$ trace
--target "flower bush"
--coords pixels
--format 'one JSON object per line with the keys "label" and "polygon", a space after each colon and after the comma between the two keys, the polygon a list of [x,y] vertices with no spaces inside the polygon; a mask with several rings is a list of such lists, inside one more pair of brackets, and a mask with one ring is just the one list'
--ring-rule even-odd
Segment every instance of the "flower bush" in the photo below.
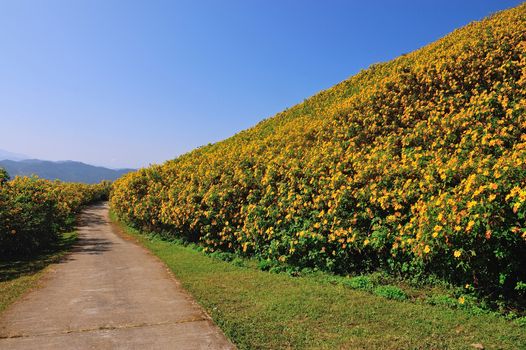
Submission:
{"label": "flower bush", "polygon": [[82,206],[108,197],[110,183],[104,183],[93,185],[44,180],[36,177],[17,177],[11,181],[0,182],[0,260],[4,260],[19,257],[29,256],[57,241],[59,233],[72,228],[75,218]]}
{"label": "flower bush", "polygon": [[118,216],[139,228],[184,238],[200,243],[206,251],[225,251],[303,267],[314,267],[341,273],[378,269],[412,275],[434,274],[461,285],[467,283],[490,293],[513,293],[517,284],[526,281],[526,68],[526,4],[461,28],[433,44],[387,63],[377,64],[349,79],[263,122],[224,141],[197,149],[174,160],[126,175],[113,185],[110,204]]}

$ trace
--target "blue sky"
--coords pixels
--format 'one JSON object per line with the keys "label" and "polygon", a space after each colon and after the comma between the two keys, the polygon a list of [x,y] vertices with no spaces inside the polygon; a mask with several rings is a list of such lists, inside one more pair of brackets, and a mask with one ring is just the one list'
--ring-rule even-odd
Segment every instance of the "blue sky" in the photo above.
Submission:
{"label": "blue sky", "polygon": [[486,0],[422,1],[257,0],[186,1],[76,0],[0,0],[0,148],[42,159],[59,160],[71,159],[112,167],[139,167],[173,158],[198,146],[226,138],[352,75],[376,62],[385,61],[423,46],[474,20],[478,20],[496,11],[519,5],[521,1]]}

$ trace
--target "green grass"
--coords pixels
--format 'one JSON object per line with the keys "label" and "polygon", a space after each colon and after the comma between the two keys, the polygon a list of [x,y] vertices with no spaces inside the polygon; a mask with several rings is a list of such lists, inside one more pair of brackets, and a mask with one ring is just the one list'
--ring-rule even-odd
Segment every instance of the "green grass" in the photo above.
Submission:
{"label": "green grass", "polygon": [[47,266],[60,260],[76,240],[77,236],[76,232],[63,234],[58,243],[46,251],[33,258],[25,260],[9,261],[0,261],[0,312],[4,311],[7,307],[29,290],[37,286],[40,279],[43,275]]}
{"label": "green grass", "polygon": [[165,262],[185,288],[195,297],[227,335],[241,349],[473,349],[472,344],[480,343],[487,349],[513,349],[526,348],[526,330],[518,324],[492,314],[475,315],[467,310],[390,299],[404,299],[397,289],[382,288],[372,291],[357,290],[343,284],[330,283],[331,277],[322,278],[318,275],[303,277],[292,277],[283,273],[276,274],[258,270],[254,264],[227,262],[206,255],[189,247],[140,234],[134,230],[122,225],[125,230]]}

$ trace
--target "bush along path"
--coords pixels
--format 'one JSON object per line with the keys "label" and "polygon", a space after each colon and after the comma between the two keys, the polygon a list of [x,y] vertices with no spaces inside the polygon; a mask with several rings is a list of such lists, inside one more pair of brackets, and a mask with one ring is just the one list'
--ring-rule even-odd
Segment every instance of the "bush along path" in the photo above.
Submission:
{"label": "bush along path", "polygon": [[160,261],[148,254],[146,250],[116,234],[116,228],[110,225],[107,215],[107,204],[102,204],[89,207],[83,212],[78,230],[78,240],[71,252],[61,263],[52,266],[44,278],[42,287],[29,293],[8,308],[0,317],[0,349],[33,349],[123,348],[234,349],[234,347],[212,322],[206,314],[181,287]]}
{"label": "bush along path", "polygon": [[84,206],[93,203],[108,199],[111,183],[106,181],[96,184],[69,183],[42,179],[35,177],[16,177],[9,182],[9,176],[5,170],[0,167],[0,262],[11,262],[21,259],[29,259],[34,258],[45,250],[49,250],[60,242],[61,234],[73,230],[77,215]]}

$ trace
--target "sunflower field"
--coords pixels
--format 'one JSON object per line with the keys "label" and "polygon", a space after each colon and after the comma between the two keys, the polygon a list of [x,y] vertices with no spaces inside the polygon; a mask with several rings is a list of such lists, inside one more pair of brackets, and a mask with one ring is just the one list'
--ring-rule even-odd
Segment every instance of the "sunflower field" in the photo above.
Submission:
{"label": "sunflower field", "polygon": [[409,276],[437,276],[460,285],[469,284],[482,291],[504,295],[524,295],[526,274],[526,4],[466,26],[423,48],[386,63],[376,64],[354,76],[224,141],[197,149],[176,159],[128,174],[114,183],[110,199],[112,209],[121,219],[141,229],[198,242],[205,251],[226,251],[292,266],[316,268],[339,273],[356,273],[378,269]]}
{"label": "sunflower field", "polygon": [[73,229],[76,215],[84,205],[107,198],[111,184],[104,182],[94,185],[45,180],[34,177],[16,177],[11,181],[7,181],[7,174],[3,172],[4,176],[0,180],[0,261],[14,258],[27,257],[40,251],[58,240],[60,232]]}

